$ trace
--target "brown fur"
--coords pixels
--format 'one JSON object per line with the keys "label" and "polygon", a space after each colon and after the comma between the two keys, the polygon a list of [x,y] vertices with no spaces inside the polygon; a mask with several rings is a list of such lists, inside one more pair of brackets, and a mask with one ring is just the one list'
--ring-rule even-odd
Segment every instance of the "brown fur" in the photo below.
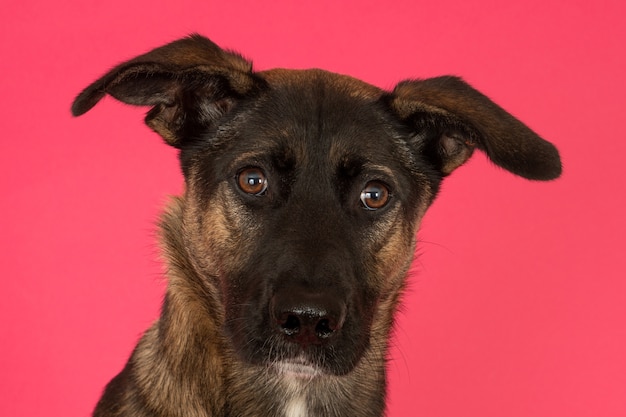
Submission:
{"label": "brown fur", "polygon": [[[516,174],[532,179],[553,179],[560,174],[560,161],[555,148],[477,91],[455,77],[405,81],[389,93],[353,78],[319,70],[254,72],[251,63],[197,35],[166,45],[116,67],[77,96],[72,109],[75,116],[87,112],[107,93],[129,104],[152,106],[145,122],[179,151],[186,184],[184,196],[173,199],[160,223],[162,251],[167,268],[168,286],[160,318],[143,336],[123,371],[109,383],[93,415],[100,417],[126,416],[245,417],[382,416],[385,409],[385,364],[390,334],[415,245],[415,235],[425,211],[436,196],[442,179],[466,161],[476,148],[484,151],[494,162]],[[237,180],[250,166],[263,173],[268,186],[260,195],[248,194]],[[377,210],[368,210],[364,194],[382,185],[391,197]]]}

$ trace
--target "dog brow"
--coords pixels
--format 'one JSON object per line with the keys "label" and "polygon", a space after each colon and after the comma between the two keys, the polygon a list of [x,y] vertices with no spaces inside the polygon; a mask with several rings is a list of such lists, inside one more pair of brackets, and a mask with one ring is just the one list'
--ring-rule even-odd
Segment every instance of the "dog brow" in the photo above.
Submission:
{"label": "dog brow", "polygon": [[394,180],[395,175],[392,169],[387,166],[374,162],[362,155],[350,154],[344,154],[339,158],[339,161],[336,165],[341,173],[350,177],[355,177],[364,172],[379,173]]}
{"label": "dog brow", "polygon": [[249,152],[243,153],[239,155],[230,162],[229,167],[230,169],[234,169],[235,167],[239,167],[248,164],[254,164],[258,163],[262,160],[266,159],[267,151],[256,150]]}
{"label": "dog brow", "polygon": [[377,171],[384,174],[390,178],[394,178],[395,176],[393,170],[386,166],[369,162],[368,162],[363,165],[363,166],[366,171],[374,172]]}

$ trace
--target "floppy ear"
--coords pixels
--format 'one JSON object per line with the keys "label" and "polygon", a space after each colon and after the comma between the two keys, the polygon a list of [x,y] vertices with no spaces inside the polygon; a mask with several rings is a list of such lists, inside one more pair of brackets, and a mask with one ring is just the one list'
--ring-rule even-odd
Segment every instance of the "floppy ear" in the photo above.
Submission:
{"label": "floppy ear", "polygon": [[529,128],[458,77],[444,76],[430,79],[404,81],[398,84],[392,93],[391,102],[392,107],[397,114],[417,130],[432,132],[424,150],[445,176],[469,159],[475,146],[484,151],[493,162],[511,172],[528,179],[537,180],[550,180],[559,177],[561,173],[561,164],[558,151],[552,144],[542,139]]}
{"label": "floppy ear", "polygon": [[125,103],[141,106],[153,106],[146,116],[145,123],[162,136],[168,144],[179,148],[187,132],[193,131],[193,126],[209,124],[227,111],[233,106],[236,99],[248,94],[258,87],[259,79],[253,76],[251,63],[235,53],[224,51],[208,39],[198,35],[192,35],[151,51],[119,65],[89,86],[77,96],[72,106],[72,112],[74,116],[82,115],[93,107],[107,94]]}

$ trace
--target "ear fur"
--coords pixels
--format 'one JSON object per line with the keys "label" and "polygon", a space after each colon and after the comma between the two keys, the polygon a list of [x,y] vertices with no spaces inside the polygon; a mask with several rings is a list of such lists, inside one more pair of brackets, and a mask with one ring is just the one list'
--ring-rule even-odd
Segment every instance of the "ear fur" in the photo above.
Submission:
{"label": "ear fur", "polygon": [[90,110],[107,94],[125,103],[140,106],[153,106],[146,116],[145,122],[164,138],[167,143],[179,148],[187,131],[196,124],[209,122],[230,109],[236,99],[252,92],[260,81],[253,75],[251,63],[237,54],[223,50],[208,39],[198,35],[193,35],[158,48],[119,65],[89,86],[77,96],[72,106],[73,116],[79,116]]}
{"label": "ear fur", "polygon": [[531,180],[550,180],[559,177],[561,173],[561,162],[557,149],[488,98],[457,77],[445,76],[430,79],[404,81],[398,84],[392,93],[391,105],[396,114],[419,130],[427,127],[436,131],[435,156],[443,175],[449,174],[471,156],[474,147],[481,149],[496,164],[515,174]]}

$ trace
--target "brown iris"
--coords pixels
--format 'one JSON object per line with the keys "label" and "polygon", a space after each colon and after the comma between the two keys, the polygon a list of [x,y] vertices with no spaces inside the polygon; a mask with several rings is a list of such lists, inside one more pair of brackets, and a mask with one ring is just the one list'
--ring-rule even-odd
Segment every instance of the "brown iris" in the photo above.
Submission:
{"label": "brown iris", "polygon": [[365,188],[361,191],[360,199],[365,208],[369,210],[376,210],[381,208],[385,206],[388,202],[390,198],[389,190],[386,185],[378,181],[371,181],[366,184]]}
{"label": "brown iris", "polygon": [[251,168],[246,168],[239,172],[237,179],[238,187],[247,194],[256,195],[262,195],[266,191],[268,184],[267,179],[264,173],[260,168],[250,167]]}

